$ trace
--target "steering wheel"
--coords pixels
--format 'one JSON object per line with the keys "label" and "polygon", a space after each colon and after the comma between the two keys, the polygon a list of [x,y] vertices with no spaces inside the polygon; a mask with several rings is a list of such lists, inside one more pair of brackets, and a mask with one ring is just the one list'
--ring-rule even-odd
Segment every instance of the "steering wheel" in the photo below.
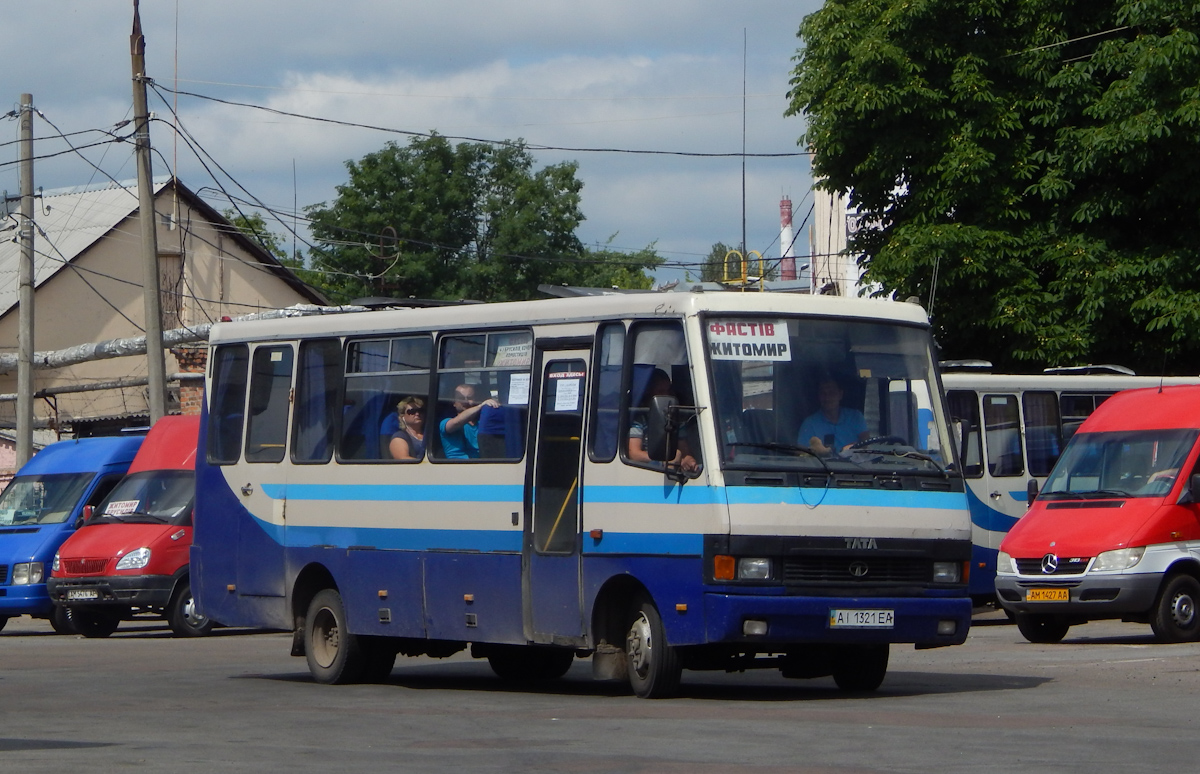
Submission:
{"label": "steering wheel", "polygon": [[864,448],[878,444],[908,445],[906,439],[892,435],[880,435],[860,441],[849,446],[850,451],[858,450]]}

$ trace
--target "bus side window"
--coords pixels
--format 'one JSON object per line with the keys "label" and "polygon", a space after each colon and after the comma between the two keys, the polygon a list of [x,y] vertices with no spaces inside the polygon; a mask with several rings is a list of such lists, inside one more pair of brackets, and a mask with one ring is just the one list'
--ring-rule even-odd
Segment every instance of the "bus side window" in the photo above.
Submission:
{"label": "bus side window", "polygon": [[332,458],[342,372],[341,367],[341,345],[335,338],[301,342],[299,349],[299,360],[291,453],[294,462],[325,463]]}
{"label": "bus side window", "polygon": [[1058,396],[1053,392],[1025,392],[1022,397],[1024,415],[1026,451],[1030,476],[1047,476],[1061,453],[1063,442],[1060,427]]}
{"label": "bus side window", "polygon": [[293,351],[291,346],[260,346],[253,352],[245,455],[247,462],[279,462],[284,459],[287,435],[287,427],[292,373]]}
{"label": "bus side window", "polygon": [[999,477],[1021,475],[1024,469],[1020,438],[1020,417],[1016,395],[991,395],[984,395],[984,420],[988,470],[991,475]]}
{"label": "bus side window", "polygon": [[209,411],[207,460],[214,464],[235,464],[240,458],[247,381],[248,347],[243,344],[218,347],[214,354],[213,361],[212,394]]}
{"label": "bus side window", "polygon": [[611,462],[616,455],[620,433],[621,386],[625,339],[624,325],[620,323],[609,323],[602,326],[597,336],[596,360],[593,370],[595,377],[593,382],[595,393],[590,424],[590,458],[596,462]]}

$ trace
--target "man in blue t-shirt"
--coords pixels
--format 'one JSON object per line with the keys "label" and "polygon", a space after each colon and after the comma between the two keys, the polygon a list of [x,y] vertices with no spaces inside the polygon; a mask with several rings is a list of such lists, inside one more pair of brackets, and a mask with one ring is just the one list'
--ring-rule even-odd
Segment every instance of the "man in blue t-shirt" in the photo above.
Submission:
{"label": "man in blue t-shirt", "polygon": [[474,459],[480,456],[477,437],[479,414],[485,406],[496,408],[500,406],[499,402],[491,398],[479,403],[475,401],[475,388],[468,384],[460,384],[455,389],[454,407],[457,415],[442,420],[439,424],[439,433],[442,451],[446,459]]}
{"label": "man in blue t-shirt", "polygon": [[844,392],[835,380],[825,379],[819,384],[817,396],[820,409],[805,419],[800,426],[797,439],[797,445],[806,445],[817,454],[828,455],[866,439],[869,435],[864,415],[857,410],[840,406]]}

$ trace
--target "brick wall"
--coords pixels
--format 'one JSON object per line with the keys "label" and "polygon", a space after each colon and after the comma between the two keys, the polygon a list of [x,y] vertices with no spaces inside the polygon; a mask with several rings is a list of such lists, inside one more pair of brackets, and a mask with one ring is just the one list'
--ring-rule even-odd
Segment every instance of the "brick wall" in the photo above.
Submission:
{"label": "brick wall", "polygon": [[184,345],[171,350],[179,365],[180,372],[184,374],[198,374],[199,378],[182,379],[179,387],[181,413],[185,415],[200,415],[202,406],[204,385],[203,378],[206,369],[208,349],[206,345]]}

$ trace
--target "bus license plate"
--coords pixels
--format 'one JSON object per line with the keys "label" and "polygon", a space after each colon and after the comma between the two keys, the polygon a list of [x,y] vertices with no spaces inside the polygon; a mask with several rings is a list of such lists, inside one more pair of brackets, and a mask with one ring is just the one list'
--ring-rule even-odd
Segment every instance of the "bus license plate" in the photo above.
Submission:
{"label": "bus license plate", "polygon": [[894,610],[888,609],[831,609],[829,615],[829,628],[858,628],[889,629],[894,627]]}
{"label": "bus license plate", "polygon": [[67,600],[83,600],[98,599],[99,595],[98,591],[94,589],[69,589],[67,592]]}
{"label": "bus license plate", "polygon": [[1066,588],[1031,588],[1027,590],[1026,597],[1026,602],[1069,602],[1069,590]]}

